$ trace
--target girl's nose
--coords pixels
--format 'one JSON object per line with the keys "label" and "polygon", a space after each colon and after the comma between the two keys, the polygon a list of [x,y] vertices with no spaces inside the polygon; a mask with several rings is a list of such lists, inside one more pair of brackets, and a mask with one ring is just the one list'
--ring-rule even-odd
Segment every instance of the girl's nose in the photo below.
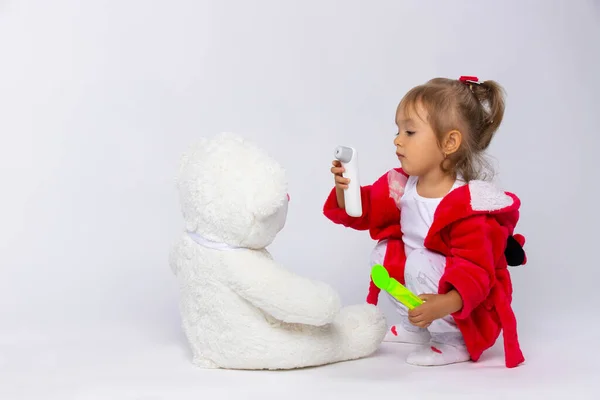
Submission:
{"label": "girl's nose", "polygon": [[290,196],[288,192],[287,197],[289,203],[290,200]]}

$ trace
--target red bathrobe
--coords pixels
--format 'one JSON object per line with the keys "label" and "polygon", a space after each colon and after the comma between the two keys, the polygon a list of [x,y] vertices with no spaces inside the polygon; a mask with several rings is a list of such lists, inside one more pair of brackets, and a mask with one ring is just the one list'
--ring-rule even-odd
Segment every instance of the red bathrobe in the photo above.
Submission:
{"label": "red bathrobe", "polygon": [[[446,258],[446,268],[440,280],[438,293],[442,294],[454,289],[462,296],[463,308],[452,315],[463,336],[472,360],[477,361],[485,350],[493,346],[499,335],[503,331],[506,367],[515,367],[524,361],[517,337],[516,320],[511,306],[512,296],[512,285],[504,253],[508,236],[512,235],[519,218],[520,200],[513,194],[499,190],[490,183],[472,180],[469,184],[461,186],[448,193],[440,203],[435,213],[433,222],[424,244],[427,249],[443,254]],[[400,211],[398,205],[398,177],[406,178],[406,174],[400,169],[394,169],[385,174],[371,185],[361,187],[361,196],[363,204],[363,215],[357,218],[348,216],[337,204],[335,188],[331,191],[324,205],[324,215],[335,223],[358,230],[368,230],[374,240],[388,240],[384,264],[391,276],[404,284],[404,265],[406,260],[400,225]],[[372,304],[376,304],[380,292],[371,280],[367,301]]]}

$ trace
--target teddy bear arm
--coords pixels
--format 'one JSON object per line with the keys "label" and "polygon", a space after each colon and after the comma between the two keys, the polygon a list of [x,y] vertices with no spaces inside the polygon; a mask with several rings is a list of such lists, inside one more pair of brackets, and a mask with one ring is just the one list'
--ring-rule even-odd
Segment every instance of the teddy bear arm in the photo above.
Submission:
{"label": "teddy bear arm", "polygon": [[296,323],[319,326],[332,322],[341,307],[341,302],[338,294],[328,285],[322,282],[311,280],[297,275],[281,267],[275,262],[262,260],[260,267],[254,265],[252,268],[244,267],[235,275],[235,279],[230,285],[236,293],[252,304],[280,321],[288,323]]}

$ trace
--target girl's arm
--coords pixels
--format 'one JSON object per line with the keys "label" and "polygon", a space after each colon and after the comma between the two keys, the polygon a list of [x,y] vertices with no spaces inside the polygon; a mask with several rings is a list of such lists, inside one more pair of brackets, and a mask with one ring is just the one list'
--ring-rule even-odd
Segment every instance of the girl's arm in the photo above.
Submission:
{"label": "girl's arm", "polygon": [[339,201],[340,193],[337,192],[335,186],[331,191],[326,201],[323,209],[324,215],[334,223],[358,230],[368,230],[373,224],[373,212],[372,208],[375,207],[378,213],[385,215],[377,224],[399,224],[399,217],[398,213],[399,203],[401,197],[408,177],[401,169],[392,169],[384,174],[376,181],[371,185],[365,186],[361,186],[361,197],[363,212],[362,217],[352,217],[348,216],[343,207],[343,201]]}
{"label": "girl's arm", "polygon": [[358,230],[368,230],[370,221],[369,216],[371,207],[370,202],[370,197],[371,185],[367,186],[361,186],[361,197],[363,213],[362,217],[352,217],[347,214],[344,208],[339,205],[338,200],[338,196],[335,186],[331,191],[325,203],[323,210],[324,215],[334,223]]}
{"label": "girl's arm", "polygon": [[504,231],[494,217],[486,215],[481,215],[461,220],[453,225],[450,232],[450,240],[451,254],[447,259],[445,271],[440,281],[439,293],[447,293],[456,289],[462,300],[462,308],[452,315],[458,319],[465,318],[487,298],[495,279],[495,261],[503,256],[506,240]]}

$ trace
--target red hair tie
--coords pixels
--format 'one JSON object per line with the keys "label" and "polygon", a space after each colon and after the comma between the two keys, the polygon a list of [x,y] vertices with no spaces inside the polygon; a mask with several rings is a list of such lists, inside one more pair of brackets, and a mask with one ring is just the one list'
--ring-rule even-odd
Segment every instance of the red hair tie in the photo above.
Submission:
{"label": "red hair tie", "polygon": [[468,84],[482,84],[479,81],[478,77],[474,76],[462,76],[458,79],[463,83]]}

